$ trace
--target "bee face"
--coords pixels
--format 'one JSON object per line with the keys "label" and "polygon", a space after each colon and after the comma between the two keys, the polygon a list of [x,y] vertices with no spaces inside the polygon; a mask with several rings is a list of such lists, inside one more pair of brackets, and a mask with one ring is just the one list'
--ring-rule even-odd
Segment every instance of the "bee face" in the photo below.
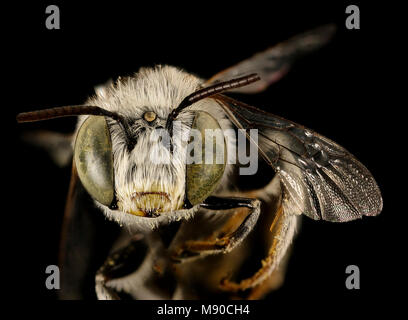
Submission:
{"label": "bee face", "polygon": [[[94,142],[102,151],[111,148],[112,161],[108,162],[106,152],[101,154],[99,162],[91,158],[88,172],[100,171],[94,167],[102,162],[100,177],[95,181],[106,181],[98,188],[84,169],[79,172],[79,177],[90,195],[102,206],[109,217],[118,220],[129,219],[129,216],[156,217],[183,209],[186,204],[194,206],[199,204],[214,191],[225,172],[225,163],[211,164],[186,164],[186,156],[192,128],[203,134],[206,129],[222,129],[228,122],[223,116],[216,117],[217,107],[206,105],[210,102],[201,101],[189,111],[184,112],[178,116],[173,128],[174,148],[171,152],[162,139],[166,121],[171,111],[188,95],[195,91],[201,84],[199,79],[170,67],[141,70],[137,76],[108,87],[88,102],[125,116],[129,124],[129,131],[136,142],[129,148],[125,132],[118,122],[107,118],[90,116],[87,120],[81,118],[77,135],[76,154],[90,147],[80,144],[84,130],[88,130],[89,124],[98,123],[99,129],[94,131],[94,140],[100,140],[100,136],[110,135],[110,142]],[[109,210],[113,192],[117,210]],[[226,160],[227,148],[222,137],[222,151]],[[111,193],[103,197],[101,189]],[[84,167],[82,162],[78,161],[77,167]],[[212,109],[213,115],[204,111]],[[105,120],[89,120],[92,118],[100,118]],[[101,143],[107,144],[101,148]],[[92,133],[85,135],[91,137]]]}
{"label": "bee face", "polygon": [[[161,117],[154,120],[154,124],[148,122],[143,118],[135,119],[131,129],[135,136],[136,142],[132,150],[128,149],[120,128],[116,123],[116,128],[112,128],[114,134],[112,135],[115,176],[115,187],[119,210],[134,215],[146,217],[155,217],[167,212],[179,210],[183,207],[184,202],[186,169],[185,164],[186,145],[181,142],[176,142],[176,146],[172,155],[160,138],[160,132],[164,128],[166,119]],[[187,136],[190,130],[191,116],[187,116],[174,133]],[[155,111],[147,111],[143,114],[151,113]]]}

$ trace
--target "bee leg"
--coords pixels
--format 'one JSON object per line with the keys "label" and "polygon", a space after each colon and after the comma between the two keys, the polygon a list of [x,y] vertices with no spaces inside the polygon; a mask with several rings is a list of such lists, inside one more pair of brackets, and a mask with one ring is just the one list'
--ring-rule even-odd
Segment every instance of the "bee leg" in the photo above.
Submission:
{"label": "bee leg", "polygon": [[[134,271],[140,263],[141,252],[146,249],[142,246],[141,241],[137,239],[133,239],[128,245],[110,254],[103,264],[99,269],[96,274],[95,280],[96,286],[95,288],[98,299],[103,300],[119,300],[120,298],[116,290],[110,287],[109,286],[108,282],[122,277]],[[136,262],[138,263],[131,263]]]}
{"label": "bee leg", "polygon": [[290,213],[286,213],[281,204],[278,210],[270,228],[273,235],[273,239],[267,257],[262,262],[262,266],[255,274],[250,277],[237,282],[235,282],[229,279],[223,279],[220,285],[220,289],[231,292],[241,291],[256,287],[261,284],[271,276],[273,272],[279,270],[282,265],[281,263],[294,236],[296,228],[298,216]]}
{"label": "bee leg", "polygon": [[245,198],[230,198],[210,197],[200,206],[210,210],[225,210],[239,208],[248,208],[251,210],[237,229],[231,233],[221,237],[209,240],[196,240],[186,241],[182,246],[177,248],[171,257],[173,261],[180,262],[185,261],[186,259],[213,254],[230,252],[233,249],[248,235],[255,225],[259,217],[261,201],[257,199]]}
{"label": "bee leg", "polygon": [[264,281],[259,284],[255,286],[249,291],[248,296],[244,299],[251,300],[257,300],[262,299],[270,292],[279,288],[283,284],[285,276],[286,271],[286,267],[290,253],[289,249],[280,263],[278,268],[272,271],[270,275]]}

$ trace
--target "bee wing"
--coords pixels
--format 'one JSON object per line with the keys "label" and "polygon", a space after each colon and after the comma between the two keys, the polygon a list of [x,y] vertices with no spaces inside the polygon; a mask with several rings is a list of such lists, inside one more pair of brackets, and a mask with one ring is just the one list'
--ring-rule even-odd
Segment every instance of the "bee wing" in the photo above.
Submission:
{"label": "bee wing", "polygon": [[295,123],[245,104],[225,96],[218,95],[214,97],[220,104],[230,119],[240,129],[258,129],[258,149],[263,158],[275,169],[285,189],[284,206],[292,212],[298,214],[302,213],[311,218],[337,222],[349,221],[366,216],[376,216],[382,211],[382,199],[380,191],[374,179],[368,170],[352,155],[342,147],[334,142],[302,126]]}
{"label": "bee wing", "polygon": [[55,163],[60,167],[64,167],[70,164],[70,160],[72,159],[72,134],[65,134],[57,132],[53,132],[44,130],[37,130],[35,131],[27,131],[22,134],[22,140],[35,146],[45,149]]}
{"label": "bee wing", "polygon": [[92,200],[83,187],[78,177],[74,161],[73,163],[71,179],[68,193],[62,229],[59,257],[59,263],[61,267],[61,289],[58,296],[62,299],[78,299],[91,298],[95,297],[95,274],[104,261],[115,238],[119,232],[119,225],[107,223],[103,215],[95,206]]}
{"label": "bee wing", "polygon": [[325,25],[296,36],[290,39],[255,55],[215,75],[207,81],[205,85],[210,85],[220,81],[232,79],[241,76],[255,73],[259,75],[261,80],[250,85],[238,88],[231,91],[243,93],[257,93],[264,90],[271,84],[281,79],[286,74],[293,63],[296,59],[306,54],[318,49],[328,42],[335,30],[335,25]]}

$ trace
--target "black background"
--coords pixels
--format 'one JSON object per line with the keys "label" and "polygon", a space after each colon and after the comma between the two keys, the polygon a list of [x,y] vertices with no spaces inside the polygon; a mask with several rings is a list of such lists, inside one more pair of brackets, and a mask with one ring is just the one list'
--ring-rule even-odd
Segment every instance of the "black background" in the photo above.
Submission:
{"label": "black background", "polygon": [[[307,126],[341,144],[365,164],[374,175],[383,193],[384,209],[381,215],[344,224],[316,222],[305,217],[290,260],[285,285],[267,297],[278,307],[302,301],[319,309],[328,302],[334,309],[361,306],[368,302],[374,307],[383,304],[386,297],[393,297],[402,276],[395,270],[404,251],[399,251],[397,237],[394,227],[400,223],[395,204],[390,200],[392,184],[390,175],[389,146],[387,127],[389,108],[382,101],[382,87],[385,80],[379,75],[383,70],[381,47],[387,40],[378,20],[380,12],[370,4],[354,1],[361,9],[361,30],[347,30],[344,25],[347,2],[307,3],[286,2],[284,4],[248,2],[244,4],[199,2],[173,3],[128,4],[117,2],[111,5],[99,3],[88,4],[54,1],[49,3],[17,5],[9,11],[11,20],[5,30],[8,57],[4,62],[13,72],[6,77],[7,89],[4,93],[10,101],[4,109],[11,125],[17,113],[49,107],[83,103],[97,85],[119,76],[130,75],[143,66],[166,64],[177,66],[205,78],[282,40],[322,24],[337,23],[338,31],[333,41],[325,48],[299,62],[286,77],[263,93],[255,96],[240,96],[241,100]],[[56,299],[55,292],[47,290],[44,285],[46,265],[57,264],[58,241],[70,170],[57,168],[43,151],[22,143],[19,138],[22,132],[38,128],[69,132],[74,129],[75,119],[60,119],[47,122],[24,125],[13,125],[13,133],[5,132],[7,142],[12,140],[12,156],[3,157],[13,177],[11,191],[7,195],[5,208],[12,220],[5,223],[6,229],[11,229],[14,237],[8,237],[8,262],[15,289],[10,296],[33,299]],[[351,264],[359,266],[361,273],[361,290],[350,291],[345,288],[345,268]],[[58,4],[61,14],[61,30],[47,30],[45,26],[47,4]]]}

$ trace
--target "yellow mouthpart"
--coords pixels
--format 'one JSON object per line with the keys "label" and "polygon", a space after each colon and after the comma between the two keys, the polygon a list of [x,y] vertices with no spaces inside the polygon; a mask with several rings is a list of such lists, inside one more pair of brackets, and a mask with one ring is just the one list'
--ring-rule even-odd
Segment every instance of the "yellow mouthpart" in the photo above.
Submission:
{"label": "yellow mouthpart", "polygon": [[[131,197],[132,201],[132,206],[126,210],[127,213],[138,216],[147,217],[155,217],[159,215],[164,212],[171,211],[171,203],[170,198],[168,194],[164,192],[134,192]],[[119,202],[118,204],[119,210],[123,211],[123,208]]]}

